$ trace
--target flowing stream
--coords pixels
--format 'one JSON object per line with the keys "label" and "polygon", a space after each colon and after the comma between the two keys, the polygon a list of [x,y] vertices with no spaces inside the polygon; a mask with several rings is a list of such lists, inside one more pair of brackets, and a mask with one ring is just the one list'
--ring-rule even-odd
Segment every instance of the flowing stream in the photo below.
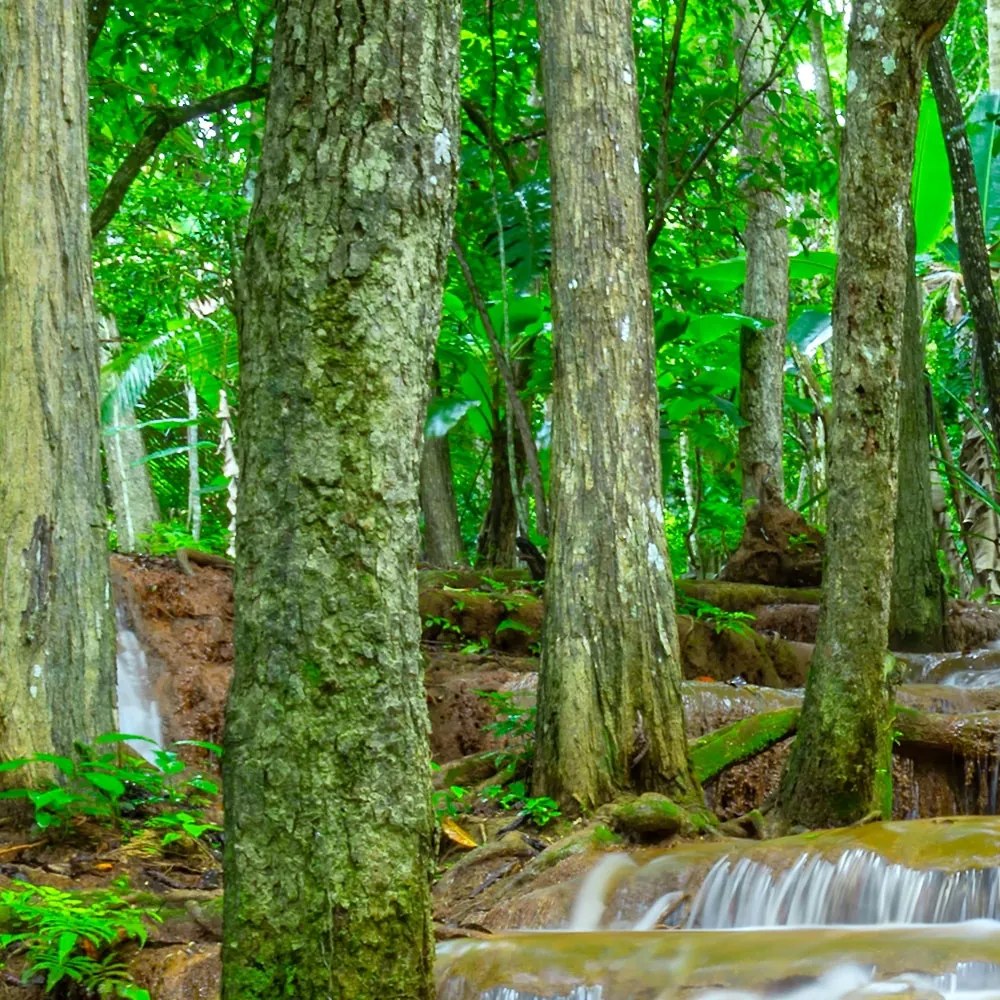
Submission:
{"label": "flowing stream", "polygon": [[850,1000],[890,996],[926,1000],[1000,1000],[1000,819],[965,816],[951,820],[896,822],[762,843],[681,846],[673,851],[601,854],[578,884],[572,904],[559,925],[482,940],[445,943],[439,950],[439,1000],[771,1000]]}

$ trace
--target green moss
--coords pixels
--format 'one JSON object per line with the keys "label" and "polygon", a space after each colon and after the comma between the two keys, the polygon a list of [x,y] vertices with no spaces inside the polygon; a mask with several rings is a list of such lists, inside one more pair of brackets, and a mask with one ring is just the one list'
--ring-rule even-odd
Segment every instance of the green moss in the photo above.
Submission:
{"label": "green moss", "polygon": [[757,754],[795,732],[800,713],[799,708],[786,708],[752,716],[721,728],[692,741],[688,746],[694,771],[699,781],[703,782],[715,776],[728,767]]}
{"label": "green moss", "polygon": [[600,848],[606,848],[618,845],[622,842],[622,838],[608,827],[600,823],[592,829],[590,833],[590,840],[593,846]]}

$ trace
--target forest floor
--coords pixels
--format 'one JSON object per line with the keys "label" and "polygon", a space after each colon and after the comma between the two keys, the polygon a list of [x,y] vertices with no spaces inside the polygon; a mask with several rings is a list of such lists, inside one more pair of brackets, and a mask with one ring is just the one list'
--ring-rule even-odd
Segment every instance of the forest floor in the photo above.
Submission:
{"label": "forest floor", "polygon": [[[433,759],[442,767],[436,774],[436,803],[443,821],[441,878],[435,893],[440,935],[475,933],[477,928],[499,929],[512,918],[511,887],[543,887],[555,867],[562,881],[587,864],[583,850],[596,827],[584,830],[523,811],[528,792],[517,786],[525,728],[534,697],[542,606],[537,590],[522,572],[422,571],[420,600]],[[221,863],[217,837],[210,832],[198,842],[181,836],[164,849],[160,834],[126,818],[114,824],[75,821],[45,836],[28,821],[0,826],[0,892],[21,885],[110,891],[119,900],[162,909],[167,919],[151,926],[148,944],[129,963],[130,974],[157,1000],[192,1000],[217,997],[221,932]],[[695,737],[750,714],[796,704],[783,690],[803,686],[817,617],[818,590],[681,581],[678,590],[679,627],[690,737]],[[225,697],[233,665],[233,608],[231,571],[217,566],[181,566],[174,558],[112,557],[113,582],[124,625],[134,632],[146,654],[151,695],[160,707],[164,746],[187,740],[221,743]],[[757,807],[769,791],[787,748],[788,740],[729,770],[707,788],[710,806],[725,821]],[[1000,635],[1000,616],[979,606],[955,604],[949,618],[953,645],[976,647]],[[924,775],[923,807],[945,810],[959,804],[957,787],[971,780],[951,768],[931,794]],[[0,998],[42,996],[41,985],[22,986],[16,962],[0,975]],[[218,779],[217,763],[200,748],[179,748],[192,772]],[[901,765],[897,778],[901,814],[914,810],[916,772]],[[557,836],[563,838],[544,864],[534,861]],[[221,823],[218,805],[208,807],[203,820]],[[93,960],[102,957],[99,945],[86,952]],[[945,796],[934,808],[927,795]]]}

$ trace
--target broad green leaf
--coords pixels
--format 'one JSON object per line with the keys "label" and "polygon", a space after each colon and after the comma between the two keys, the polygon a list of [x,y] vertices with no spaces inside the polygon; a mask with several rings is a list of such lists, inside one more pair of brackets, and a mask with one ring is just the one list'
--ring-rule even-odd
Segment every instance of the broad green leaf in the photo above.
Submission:
{"label": "broad green leaf", "polygon": [[917,253],[926,253],[936,244],[951,217],[952,193],[949,165],[936,102],[931,94],[925,94],[921,104],[916,140],[912,194]]}
{"label": "broad green leaf", "polygon": [[[727,260],[693,269],[691,273],[696,277],[700,278],[712,289],[721,292],[729,292],[744,283],[746,276],[746,258],[742,255]],[[804,280],[822,276],[831,278],[835,276],[837,259],[837,254],[826,251],[811,251],[789,256],[789,278]]]}
{"label": "broad green leaf", "polygon": [[481,401],[477,399],[443,399],[439,397],[433,400],[429,407],[425,427],[425,434],[429,437],[444,437],[471,409],[481,406]]}
{"label": "broad green leaf", "polygon": [[109,795],[113,798],[118,798],[124,793],[125,789],[124,783],[114,776],[97,772],[89,772],[82,775],[86,780],[95,787]]}
{"label": "broad green leaf", "polygon": [[1000,161],[996,158],[1000,149],[1000,129],[996,120],[1000,112],[1000,93],[984,93],[978,97],[969,115],[967,132],[973,158],[977,185],[982,209],[987,242],[992,242],[1000,221]]}
{"label": "broad green leaf", "polygon": [[808,356],[812,356],[818,348],[828,341],[832,336],[832,320],[829,312],[820,310],[806,309],[797,314],[789,326],[787,338],[799,351]]}

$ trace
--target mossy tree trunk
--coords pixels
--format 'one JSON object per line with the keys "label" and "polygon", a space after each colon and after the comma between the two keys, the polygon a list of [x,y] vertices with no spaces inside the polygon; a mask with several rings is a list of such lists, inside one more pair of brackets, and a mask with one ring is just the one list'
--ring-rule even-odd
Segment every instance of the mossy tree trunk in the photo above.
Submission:
{"label": "mossy tree trunk", "polygon": [[0,7],[0,92],[5,100],[0,122],[0,421],[0,521],[4,542],[0,550],[0,695],[3,706],[0,759],[71,749],[74,740],[86,740],[114,726],[114,628],[110,605],[105,514],[101,500],[97,328],[93,309],[87,185],[86,9],[83,0],[22,0]]}
{"label": "mossy tree trunk", "polygon": [[534,781],[536,793],[554,797],[568,810],[590,809],[627,790],[660,790],[684,802],[700,795],[688,760],[680,695],[680,671],[671,579],[663,529],[651,310],[646,257],[630,3],[626,0],[545,0],[539,8],[553,188],[554,395],[552,469],[553,513],[539,697],[538,736]]}
{"label": "mossy tree trunk", "polygon": [[[783,500],[783,397],[785,346],[788,312],[788,234],[785,201],[779,183],[783,167],[772,102],[776,89],[768,88],[751,101],[743,113],[740,151],[745,179],[742,186],[747,215],[744,237],[747,270],[743,299],[744,314],[770,323],[764,327],[743,326],[740,336],[740,415],[746,423],[738,430],[743,500],[761,501],[770,496]],[[761,0],[740,0],[735,9],[734,26],[742,92],[747,94],[760,86],[772,72],[776,51],[771,24]]]}
{"label": "mossy tree trunk", "polygon": [[907,247],[914,140],[926,47],[953,11],[953,0],[897,1],[854,5],[849,32],[846,119],[841,160],[839,257],[834,315],[833,396],[834,415],[830,444],[829,529],[821,617],[798,735],[780,790],[779,805],[786,820],[811,826],[843,825],[876,811],[888,816],[891,809],[891,672],[886,652],[896,493],[899,364],[909,262]]}
{"label": "mossy tree trunk", "polygon": [[911,223],[907,241],[908,263],[900,368],[900,428],[898,470],[899,484],[894,529],[894,550],[891,592],[889,640],[890,648],[901,651],[931,651],[944,649],[943,629],[945,605],[944,581],[937,557],[938,548],[934,520],[930,470],[930,427],[926,378],[924,370],[925,350],[919,290],[914,261],[914,230]]}
{"label": "mossy tree trunk", "polygon": [[225,767],[226,828],[223,996],[229,1000],[430,998],[433,950],[428,898],[433,832],[416,586],[420,441],[453,209],[457,133],[458,4],[417,0],[374,7],[352,0],[339,4],[286,0],[279,5],[264,143],[240,292],[242,450],[236,588],[236,665],[227,718]]}

